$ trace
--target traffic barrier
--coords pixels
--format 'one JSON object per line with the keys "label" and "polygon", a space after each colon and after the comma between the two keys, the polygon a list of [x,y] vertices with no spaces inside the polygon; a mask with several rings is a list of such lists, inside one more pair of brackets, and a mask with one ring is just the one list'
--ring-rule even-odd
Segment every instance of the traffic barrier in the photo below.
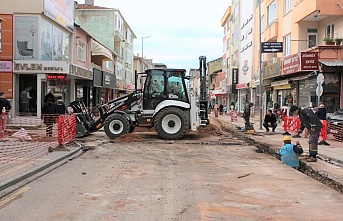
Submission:
{"label": "traffic barrier", "polygon": [[70,115],[60,115],[58,119],[58,144],[61,145],[74,141],[76,137],[76,115],[74,114]]}
{"label": "traffic barrier", "polygon": [[218,112],[219,112],[217,108],[215,108],[214,113],[215,117],[218,117]]}
{"label": "traffic barrier", "polygon": [[284,116],[284,131],[287,132],[293,132],[294,134],[298,134],[298,132],[300,128],[301,123],[299,117],[288,116]]}
{"label": "traffic barrier", "polygon": [[6,121],[6,111],[4,106],[1,113],[1,127],[0,138],[3,138],[5,133]]}
{"label": "traffic barrier", "polygon": [[320,137],[322,137],[322,140],[325,141],[327,140],[328,131],[328,127],[327,122],[326,120],[321,120],[321,122],[323,126],[320,132]]}
{"label": "traffic barrier", "polygon": [[231,110],[231,122],[236,121],[237,121],[237,111],[235,110]]}

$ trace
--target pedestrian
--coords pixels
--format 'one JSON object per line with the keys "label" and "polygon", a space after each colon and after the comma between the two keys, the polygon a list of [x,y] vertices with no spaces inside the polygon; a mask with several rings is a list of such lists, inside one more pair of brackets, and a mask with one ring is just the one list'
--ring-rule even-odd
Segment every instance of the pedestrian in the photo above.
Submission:
{"label": "pedestrian", "polygon": [[269,133],[269,127],[273,128],[272,129],[272,133],[273,131],[274,133],[277,126],[276,120],[276,116],[272,113],[272,110],[268,110],[266,116],[265,114],[263,126],[265,127],[267,133],[268,131]]}
{"label": "pedestrian", "polygon": [[[10,121],[9,112],[11,109],[11,105],[9,101],[7,100],[4,92],[0,92],[0,116],[1,116],[3,108],[5,108],[6,115],[5,122],[5,126],[6,124],[7,119],[9,119]],[[1,125],[1,121],[0,123]]]}
{"label": "pedestrian", "polygon": [[48,99],[50,98],[54,104],[55,100],[56,102],[56,99],[53,93],[53,90],[49,90],[48,94],[46,94],[43,101],[45,102],[43,103],[47,103]]}
{"label": "pedestrian", "polygon": [[220,104],[219,107],[219,114],[222,115],[223,115],[223,108],[224,108],[223,104]]}
{"label": "pedestrian", "polygon": [[63,115],[68,113],[67,107],[66,106],[64,102],[63,101],[62,96],[58,96],[57,99],[56,104],[55,102],[56,110],[56,114]]}
{"label": "pedestrian", "polygon": [[227,105],[225,103],[224,108],[224,113],[227,114]]}
{"label": "pedestrian", "polygon": [[290,113],[295,116],[298,114],[301,122],[301,126],[299,131],[298,134],[301,134],[303,129],[306,128],[310,133],[309,142],[308,140],[309,146],[309,155],[307,159],[307,162],[316,162],[317,160],[318,148],[318,141],[322,125],[319,118],[318,117],[311,109],[307,108],[300,109],[300,108],[294,105],[292,105],[290,109]]}
{"label": "pedestrian", "polygon": [[289,136],[285,136],[284,139],[284,145],[280,150],[281,161],[285,164],[294,168],[298,168],[300,166],[299,163],[298,155],[302,154],[303,152],[303,150],[298,140],[294,146],[291,142],[291,137]]}
{"label": "pedestrian", "polygon": [[[325,126],[327,126],[327,111],[325,105],[321,103],[319,106],[318,110],[317,110],[316,114],[321,121],[323,125],[323,126],[324,129],[328,127],[326,127]],[[324,139],[317,144],[321,145],[325,145],[330,146],[330,144],[326,142],[326,139],[325,141]],[[325,133],[328,131],[322,131]],[[324,127],[324,123],[325,125]]]}
{"label": "pedestrian", "polygon": [[4,92],[0,92],[0,113],[3,109],[4,107],[7,113],[10,109],[11,111],[11,105],[9,101],[7,100]]}
{"label": "pedestrian", "polygon": [[318,109],[316,113],[316,114],[320,120],[327,120],[327,111],[325,106],[323,105],[325,104],[320,104]]}
{"label": "pedestrian", "polygon": [[24,114],[29,114],[30,110],[29,108],[30,104],[30,100],[33,98],[30,96],[30,90],[33,88],[29,86],[30,87],[27,87],[21,92],[20,97],[22,105],[22,110]]}
{"label": "pedestrian", "polygon": [[55,117],[57,113],[55,104],[53,102],[51,98],[48,98],[47,102],[43,105],[42,112],[42,117],[43,121],[46,126],[46,134],[48,137],[52,137],[53,124],[55,123]]}
{"label": "pedestrian", "polygon": [[219,107],[218,103],[215,103],[214,107],[214,111],[215,117],[218,117]]}
{"label": "pedestrian", "polygon": [[250,104],[246,105],[245,109],[244,107],[243,117],[245,121],[245,131],[247,131],[251,129],[250,118],[250,114],[252,106],[253,108],[253,103],[248,103]]}

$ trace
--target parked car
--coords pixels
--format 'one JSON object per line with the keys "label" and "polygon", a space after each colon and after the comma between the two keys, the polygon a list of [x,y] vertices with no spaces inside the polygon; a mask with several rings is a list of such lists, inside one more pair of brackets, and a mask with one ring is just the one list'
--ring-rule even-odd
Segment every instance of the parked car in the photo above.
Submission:
{"label": "parked car", "polygon": [[343,142],[343,109],[339,109],[341,110],[336,111],[333,113],[328,121],[328,125],[329,133],[333,134],[333,135],[336,141],[337,140]]}

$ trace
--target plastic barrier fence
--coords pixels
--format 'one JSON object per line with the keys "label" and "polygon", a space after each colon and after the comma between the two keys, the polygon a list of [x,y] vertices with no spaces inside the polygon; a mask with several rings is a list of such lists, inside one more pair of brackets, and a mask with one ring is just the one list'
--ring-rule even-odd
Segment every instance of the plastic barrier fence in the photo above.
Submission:
{"label": "plastic barrier fence", "polygon": [[61,145],[74,141],[76,137],[76,115],[72,114],[74,115],[60,115],[58,119],[58,144]]}
{"label": "plastic barrier fence", "polygon": [[4,136],[6,124],[6,112],[4,107],[1,113],[0,127],[1,129],[0,134],[0,138],[3,138]]}
{"label": "plastic barrier fence", "polygon": [[294,134],[298,134],[299,128],[300,130],[301,123],[299,117],[289,116],[284,116],[284,131],[287,132],[293,132]]}

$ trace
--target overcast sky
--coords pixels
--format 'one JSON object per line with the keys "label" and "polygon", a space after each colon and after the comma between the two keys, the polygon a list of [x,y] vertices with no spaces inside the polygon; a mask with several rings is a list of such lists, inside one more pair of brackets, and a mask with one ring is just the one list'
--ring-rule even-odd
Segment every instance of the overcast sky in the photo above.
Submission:
{"label": "overcast sky", "polygon": [[[144,51],[143,55],[147,58],[152,59],[154,63],[164,63],[170,68],[183,68],[188,71],[191,68],[199,68],[199,56],[205,55],[209,61],[219,58],[223,55],[223,45],[222,40],[224,32],[221,26],[221,20],[227,8],[230,4],[232,0],[216,0],[212,1],[198,0],[174,0],[170,1],[162,0],[94,0],[94,5],[119,9],[136,36],[134,47],[134,54],[142,54],[142,37],[151,36],[144,39],[143,47]],[[84,3],[84,0],[79,0],[80,5]]]}

